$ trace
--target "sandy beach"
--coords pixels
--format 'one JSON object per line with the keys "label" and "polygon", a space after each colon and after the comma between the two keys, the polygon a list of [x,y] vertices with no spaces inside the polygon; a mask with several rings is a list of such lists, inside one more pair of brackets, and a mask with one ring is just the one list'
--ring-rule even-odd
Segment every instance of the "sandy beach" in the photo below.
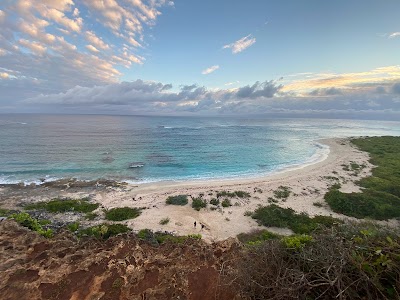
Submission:
{"label": "sandy beach", "polygon": [[[373,166],[368,162],[369,158],[368,154],[353,147],[347,139],[327,139],[319,142],[329,147],[329,154],[321,161],[261,178],[226,180],[151,183],[139,185],[129,185],[123,189],[115,188],[110,188],[95,195],[94,199],[107,208],[122,207],[139,207],[146,208],[138,218],[123,222],[135,230],[146,229],[168,231],[181,235],[200,233],[206,241],[216,241],[235,236],[242,232],[247,232],[260,227],[253,219],[245,215],[245,211],[253,211],[260,205],[269,205],[268,198],[273,197],[273,192],[280,186],[285,186],[291,188],[291,193],[288,199],[279,201],[277,205],[291,208],[298,212],[305,212],[311,216],[316,215],[329,215],[340,218],[348,218],[331,211],[324,201],[323,196],[331,185],[338,181],[342,186],[340,191],[347,192],[357,192],[360,188],[354,183],[359,179],[369,175]],[[191,197],[187,206],[166,205],[165,201],[168,196],[185,194],[194,197],[204,194],[203,198],[209,200],[216,197],[216,191],[232,191],[240,190],[250,193],[251,198],[231,198],[232,206],[224,208],[220,206],[217,210],[212,210],[210,204],[204,209],[197,211],[191,207]],[[352,171],[346,171],[343,165],[349,165],[351,161],[365,166],[357,175]],[[268,228],[272,231],[283,234],[289,234],[290,231],[279,228]],[[159,225],[160,220],[168,217],[171,221],[165,225]],[[201,228],[200,224],[204,224],[205,228]],[[198,222],[195,229],[194,221]]]}

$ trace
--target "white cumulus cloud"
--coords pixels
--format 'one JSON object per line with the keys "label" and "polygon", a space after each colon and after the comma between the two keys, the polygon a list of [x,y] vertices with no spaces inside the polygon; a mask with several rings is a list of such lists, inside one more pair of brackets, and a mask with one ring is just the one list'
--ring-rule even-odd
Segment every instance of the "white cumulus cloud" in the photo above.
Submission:
{"label": "white cumulus cloud", "polygon": [[217,70],[218,68],[219,70],[219,65],[216,65],[212,66],[202,71],[202,74],[205,75],[209,74]]}
{"label": "white cumulus cloud", "polygon": [[252,37],[251,33],[250,35],[244,37],[230,44],[225,45],[224,44],[223,49],[231,49],[233,54],[235,54],[239,53],[243,51],[254,44],[256,42],[256,38]]}

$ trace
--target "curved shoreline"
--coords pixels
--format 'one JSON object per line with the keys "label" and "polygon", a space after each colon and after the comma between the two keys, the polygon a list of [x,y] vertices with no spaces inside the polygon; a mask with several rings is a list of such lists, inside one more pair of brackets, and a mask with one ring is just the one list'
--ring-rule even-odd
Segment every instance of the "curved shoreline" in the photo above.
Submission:
{"label": "curved shoreline", "polygon": [[324,142],[330,139],[322,139],[320,140],[316,140],[311,143],[316,150],[314,154],[303,161],[288,163],[284,163],[271,170],[261,171],[252,170],[235,173],[218,174],[214,175],[198,177],[185,177],[168,179],[146,178],[138,181],[124,178],[118,179],[103,177],[91,179],[82,179],[75,177],[57,177],[53,175],[47,175],[40,178],[21,180],[14,180],[4,179],[0,180],[0,185],[23,185],[27,186],[31,184],[39,185],[62,181],[75,181],[83,183],[87,183],[99,181],[112,181],[118,183],[123,183],[123,182],[135,185],[161,184],[170,183],[172,184],[177,183],[191,182],[226,181],[249,179],[258,179],[293,170],[317,163],[326,159],[330,151],[328,145],[324,144]]}

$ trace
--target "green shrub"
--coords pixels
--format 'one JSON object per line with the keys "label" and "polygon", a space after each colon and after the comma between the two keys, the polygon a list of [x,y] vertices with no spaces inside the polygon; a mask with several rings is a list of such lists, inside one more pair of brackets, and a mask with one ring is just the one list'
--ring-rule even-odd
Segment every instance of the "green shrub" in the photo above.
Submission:
{"label": "green shrub", "polygon": [[220,203],[219,199],[213,198],[210,200],[210,204],[215,205],[213,206],[218,206]]}
{"label": "green shrub", "polygon": [[286,199],[290,196],[291,192],[291,189],[289,187],[285,186],[279,186],[277,190],[273,191],[274,197],[278,199]]}
{"label": "green shrub", "polygon": [[79,230],[78,232],[78,236],[91,236],[95,237],[99,239],[103,239],[105,240],[112,236],[114,236],[121,233],[125,233],[131,231],[131,229],[125,225],[121,224],[109,224],[106,223],[98,225]]}
{"label": "green shrub", "polygon": [[[359,181],[359,185],[364,188],[361,193],[342,193],[332,188],[325,196],[325,199],[333,211],[358,218],[363,218],[367,217],[382,220],[400,217],[400,154],[400,137],[371,137],[369,138],[363,138],[353,139],[352,143],[356,145],[360,150],[369,152],[371,158],[370,162],[378,167],[372,169],[372,176],[364,178]],[[366,167],[363,165],[359,165],[352,161],[349,166],[343,165],[344,169],[349,170],[358,171]]]}
{"label": "green shrub", "polygon": [[223,197],[227,197],[231,198],[235,197],[244,198],[249,198],[251,196],[250,193],[243,191],[236,191],[232,192],[224,191],[220,191],[218,192],[217,193],[217,198]]}
{"label": "green shrub", "polygon": [[187,204],[188,203],[188,199],[187,195],[179,195],[177,196],[169,196],[166,201],[166,204],[171,205],[179,205],[183,206]]}
{"label": "green shrub", "polygon": [[91,212],[99,207],[99,203],[90,203],[88,198],[78,199],[74,199],[67,198],[63,199],[54,199],[50,201],[44,202],[39,202],[26,205],[24,209],[29,210],[42,209],[52,213],[55,213],[71,211],[86,213]]}
{"label": "green shrub", "polygon": [[240,242],[247,244],[252,245],[256,244],[261,241],[266,241],[272,239],[276,239],[280,237],[280,236],[269,231],[265,230],[254,230],[248,233],[240,233],[237,237]]}
{"label": "green shrub", "polygon": [[106,211],[105,212],[105,217],[107,220],[114,221],[121,221],[131,219],[138,217],[141,213],[141,210],[138,208],[122,207],[118,207],[120,208],[113,208]]}
{"label": "green shrub", "polygon": [[94,220],[97,216],[98,218],[98,214],[91,212],[87,213],[86,212],[85,219],[86,219],[90,221]]}
{"label": "green shrub", "polygon": [[302,234],[304,235],[297,235],[285,237],[281,240],[285,246],[286,247],[292,249],[298,250],[302,249],[305,245],[310,243],[313,239],[312,236]]}
{"label": "green shrub", "polygon": [[10,215],[11,214],[9,210],[5,209],[1,209],[0,207],[0,217],[6,217]]}
{"label": "green shrub", "polygon": [[198,211],[200,211],[201,208],[205,208],[207,205],[207,204],[206,200],[205,200],[201,198],[193,198],[192,201],[192,208],[193,208]]}
{"label": "green shrub", "polygon": [[170,218],[168,217],[161,219],[159,223],[161,225],[165,225],[169,223],[170,222]]}
{"label": "green shrub", "polygon": [[80,225],[79,222],[73,222],[75,223],[71,223],[67,225],[68,230],[72,232],[76,232],[79,228]]}
{"label": "green shrub", "polygon": [[232,206],[231,201],[228,199],[224,199],[221,203],[222,207],[228,207]]}
{"label": "green shrub", "polygon": [[283,227],[290,228],[294,232],[300,234],[307,234],[322,228],[327,227],[331,227],[336,224],[341,223],[339,220],[331,217],[323,216],[315,216],[314,218],[310,218],[307,214],[303,213],[296,213],[293,209],[289,208],[282,208],[274,204],[267,206],[262,206],[256,209],[252,216],[260,224],[267,227]]}
{"label": "green shrub", "polygon": [[53,231],[50,229],[44,229],[37,219],[32,218],[28,213],[18,213],[16,214],[12,214],[9,216],[15,220],[15,221],[21,225],[39,233],[41,235],[47,238],[49,238],[53,236]]}
{"label": "green shrub", "polygon": [[243,191],[236,191],[234,192],[237,197],[242,198],[249,198],[251,196],[250,193]]}
{"label": "green shrub", "polygon": [[137,234],[138,238],[146,241],[156,246],[157,245],[162,244],[166,242],[176,243],[177,244],[181,244],[185,242],[189,239],[200,239],[203,237],[199,234],[192,234],[185,236],[176,236],[169,233],[163,232],[153,232],[152,230],[148,229],[142,229]]}

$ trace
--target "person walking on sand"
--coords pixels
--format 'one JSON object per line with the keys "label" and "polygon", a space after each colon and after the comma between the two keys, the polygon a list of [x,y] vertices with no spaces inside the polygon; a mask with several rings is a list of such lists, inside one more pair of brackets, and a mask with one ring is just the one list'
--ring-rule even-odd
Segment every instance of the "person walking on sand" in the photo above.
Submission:
{"label": "person walking on sand", "polygon": [[205,227],[205,225],[203,224],[201,224],[201,229],[204,229]]}
{"label": "person walking on sand", "polygon": [[194,221],[194,227],[195,229],[197,224],[196,221]]}

